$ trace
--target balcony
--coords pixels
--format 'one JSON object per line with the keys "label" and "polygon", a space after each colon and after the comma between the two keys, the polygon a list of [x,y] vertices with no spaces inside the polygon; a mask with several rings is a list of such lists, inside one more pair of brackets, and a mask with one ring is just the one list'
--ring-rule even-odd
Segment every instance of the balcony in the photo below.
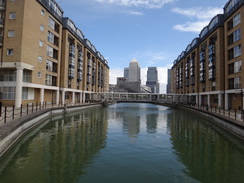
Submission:
{"label": "balcony", "polygon": [[5,3],[1,2],[0,5],[0,11],[6,10],[5,9]]}
{"label": "balcony", "polygon": [[3,43],[3,37],[4,36],[0,35],[0,47],[2,47]]}
{"label": "balcony", "polygon": [[0,18],[0,28],[3,28],[4,24],[4,19]]}

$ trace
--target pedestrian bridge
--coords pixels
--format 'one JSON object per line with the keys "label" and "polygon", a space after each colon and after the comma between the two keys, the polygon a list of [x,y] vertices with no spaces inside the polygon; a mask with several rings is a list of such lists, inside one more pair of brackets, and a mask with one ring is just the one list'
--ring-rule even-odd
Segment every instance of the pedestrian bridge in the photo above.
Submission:
{"label": "pedestrian bridge", "polygon": [[194,103],[196,102],[196,100],[192,100],[190,96],[174,94],[162,94],[142,93],[116,93],[110,92],[108,93],[92,93],[90,97],[88,97],[92,100],[99,101],[119,102],[124,102],[128,101],[132,102],[155,102],[174,103],[189,103],[190,101]]}

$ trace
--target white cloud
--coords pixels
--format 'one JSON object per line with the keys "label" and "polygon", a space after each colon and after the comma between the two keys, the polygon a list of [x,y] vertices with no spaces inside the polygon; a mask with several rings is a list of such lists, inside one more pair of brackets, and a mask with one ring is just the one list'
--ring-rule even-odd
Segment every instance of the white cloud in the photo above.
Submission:
{"label": "white cloud", "polygon": [[[166,93],[167,77],[167,71],[170,67],[171,66],[167,66],[165,67],[157,67],[158,73],[158,78],[160,86],[160,93]],[[123,77],[124,75],[124,68],[120,69],[116,68],[118,69],[110,69],[110,84],[116,84],[117,80],[117,77]],[[145,68],[141,68],[141,84],[145,85],[146,84],[147,76],[147,72],[148,68],[147,67]]]}
{"label": "white cloud", "polygon": [[109,84],[116,84],[117,82],[117,77],[123,77],[124,75],[124,68],[117,68],[111,69],[110,67],[110,74],[109,72],[110,79]]}
{"label": "white cloud", "polygon": [[97,2],[102,3],[115,5],[127,7],[139,7],[152,9],[155,8],[162,8],[165,4],[170,3],[176,0],[94,0]]}
{"label": "white cloud", "polygon": [[200,19],[208,19],[208,20],[213,18],[214,16],[218,14],[223,13],[223,9],[219,8],[193,8],[187,9],[176,8],[172,9],[172,12],[183,15],[189,17]]}
{"label": "white cloud", "polygon": [[209,24],[210,20],[218,14],[224,13],[222,8],[210,8],[212,7],[206,8],[201,8],[197,7],[199,8],[192,8],[186,9],[176,8],[172,9],[172,12],[192,18],[197,19],[196,21],[192,22],[187,22],[183,24],[179,24],[174,26],[173,28],[176,30],[188,32],[200,32],[203,28]]}
{"label": "white cloud", "polygon": [[128,13],[132,15],[143,15],[143,13],[135,11],[129,11]]}
{"label": "white cloud", "polygon": [[144,52],[140,51],[136,52],[132,55],[132,58],[136,58],[142,66],[145,63],[150,66],[154,66],[160,64],[162,64],[162,62],[168,59],[168,54],[167,54],[163,51],[158,52],[153,50],[149,50],[145,51],[142,51]]}
{"label": "white cloud", "polygon": [[199,33],[203,28],[204,27],[209,24],[209,21],[200,21],[196,22],[188,22],[184,24],[175,25],[174,28],[176,30],[178,30],[186,32],[194,32]]}

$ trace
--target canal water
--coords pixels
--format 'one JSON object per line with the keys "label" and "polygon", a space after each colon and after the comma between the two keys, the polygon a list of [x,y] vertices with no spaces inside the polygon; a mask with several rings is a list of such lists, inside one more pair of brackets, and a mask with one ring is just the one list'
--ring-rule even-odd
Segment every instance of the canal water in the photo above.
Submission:
{"label": "canal water", "polygon": [[46,120],[37,128],[29,133],[19,141],[17,145],[5,156],[0,161],[0,183],[36,183],[201,183],[244,183],[244,143],[213,124],[213,123],[193,113],[152,104],[132,103],[120,103],[105,107],[95,107],[86,109],[78,112],[60,115]]}

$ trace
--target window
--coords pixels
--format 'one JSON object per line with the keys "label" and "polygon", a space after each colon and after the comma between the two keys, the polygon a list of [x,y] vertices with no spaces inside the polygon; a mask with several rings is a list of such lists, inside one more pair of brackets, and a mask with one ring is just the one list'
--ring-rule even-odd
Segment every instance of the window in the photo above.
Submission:
{"label": "window", "polygon": [[13,55],[13,49],[7,49],[7,55],[9,56]]}
{"label": "window", "polygon": [[48,41],[52,43],[54,43],[54,34],[52,32],[48,31]]}
{"label": "window", "polygon": [[235,77],[234,80],[234,88],[237,89],[235,88],[240,88],[240,77]]}
{"label": "window", "polygon": [[38,72],[38,78],[41,78],[42,76],[41,72]]}
{"label": "window", "polygon": [[228,50],[228,59],[230,60],[237,57],[241,55],[241,45],[240,44]]}
{"label": "window", "polygon": [[15,71],[17,70],[13,69],[6,69],[2,71],[1,74],[0,81],[8,81],[6,82],[16,81],[16,72]]}
{"label": "window", "polygon": [[23,87],[22,90],[22,99],[23,99],[27,100],[28,98],[28,88],[27,87]]}
{"label": "window", "polygon": [[44,17],[45,13],[45,12],[42,8],[41,11],[41,15],[43,15]]}
{"label": "window", "polygon": [[40,29],[43,33],[44,29],[44,26],[42,25],[40,25]]}
{"label": "window", "polygon": [[42,47],[43,47],[43,41],[40,40],[39,42],[39,46]]}
{"label": "window", "polygon": [[51,57],[53,57],[53,48],[49,46],[47,46],[47,55]]}
{"label": "window", "polygon": [[46,80],[45,81],[46,85],[53,86],[57,86],[57,77],[50,75],[47,74],[46,76]]}
{"label": "window", "polygon": [[23,70],[23,82],[25,82],[30,83],[31,81],[31,71],[29,70]]}
{"label": "window", "polygon": [[68,88],[71,88],[71,80],[69,78],[68,83]]}
{"label": "window", "polygon": [[16,13],[14,12],[10,12],[9,15],[9,19],[16,19]]}
{"label": "window", "polygon": [[53,29],[54,31],[55,29],[55,22],[50,16],[49,19],[49,27]]}
{"label": "window", "polygon": [[46,69],[49,71],[53,71],[53,62],[48,60],[46,62]]}
{"label": "window", "polygon": [[232,18],[234,19],[232,19],[227,23],[228,25],[228,31],[232,30],[231,29],[239,24],[240,24],[241,20],[240,13],[239,13]]}
{"label": "window", "polygon": [[15,99],[15,95],[16,89],[15,87],[3,87],[2,94],[2,99],[5,100],[14,100]]}
{"label": "window", "polygon": [[47,46],[47,54],[50,58],[51,57],[55,59],[58,59],[58,50],[55,49],[48,45]]}
{"label": "window", "polygon": [[241,39],[241,32],[240,28],[236,30],[233,34],[233,41],[235,42]]}
{"label": "window", "polygon": [[11,30],[9,30],[8,33],[8,37],[14,37],[15,33],[15,31]]}
{"label": "window", "polygon": [[43,59],[42,56],[39,56],[38,58],[38,62],[42,62]]}
{"label": "window", "polygon": [[236,73],[241,72],[242,62],[241,60],[234,62],[234,73]]}
{"label": "window", "polygon": [[69,93],[66,92],[65,94],[65,98],[66,100],[69,99]]}
{"label": "window", "polygon": [[241,19],[240,14],[239,12],[235,17],[234,15],[233,22],[233,27],[238,26],[236,25],[240,24],[241,20],[240,17]]}
{"label": "window", "polygon": [[238,29],[228,36],[228,45],[230,45],[235,42],[236,42],[241,39],[241,32],[240,28]]}
{"label": "window", "polygon": [[52,76],[47,74],[46,77],[46,83],[45,81],[46,85],[47,85],[51,86],[52,84]]}
{"label": "window", "polygon": [[238,45],[234,47],[234,58],[235,58],[241,55],[241,45]]}

